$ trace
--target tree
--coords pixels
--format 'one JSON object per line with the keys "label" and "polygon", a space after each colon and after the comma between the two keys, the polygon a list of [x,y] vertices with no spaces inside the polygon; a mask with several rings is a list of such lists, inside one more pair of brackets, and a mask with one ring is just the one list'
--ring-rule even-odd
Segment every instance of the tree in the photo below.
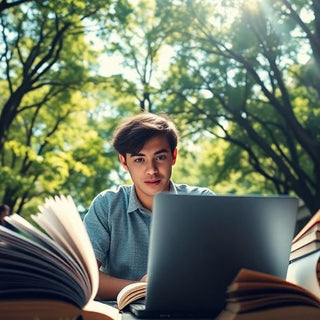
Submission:
{"label": "tree", "polygon": [[302,1],[271,0],[267,1],[224,1],[177,1],[165,4],[173,11],[180,14],[178,21],[181,32],[176,36],[175,42],[178,52],[175,65],[171,67],[171,76],[163,87],[168,93],[168,111],[180,119],[181,126],[188,131],[199,135],[199,129],[204,128],[214,136],[230,143],[230,147],[225,150],[225,155],[231,154],[236,155],[235,161],[228,164],[232,167],[240,158],[246,165],[245,172],[250,165],[252,173],[258,173],[272,183],[273,187],[269,192],[284,193],[294,193],[303,200],[312,213],[320,207],[320,167],[319,70],[320,9],[318,1]]}
{"label": "tree", "polygon": [[[86,2],[80,2],[77,8],[71,0],[68,8],[68,2],[62,1],[52,3],[41,1],[34,1],[30,3],[14,7],[0,15],[2,41],[0,60],[4,76],[3,81],[4,90],[10,94],[4,94],[1,102],[2,106],[0,117],[0,152],[2,148],[11,125],[17,115],[27,109],[42,105],[61,92],[79,83],[80,77],[61,78],[61,74],[66,63],[72,63],[79,73],[82,67],[80,61],[75,61],[79,56],[75,55],[72,62],[72,55],[63,55],[65,42],[69,42],[73,48],[72,43],[83,31],[82,21],[97,11],[100,7],[85,7]],[[21,102],[26,95],[42,88],[46,92],[33,105],[21,106]]]}
{"label": "tree", "polygon": [[[93,22],[96,18],[103,22],[108,19],[111,3],[104,1],[61,1],[52,2],[48,1],[22,1],[16,6],[8,6],[1,12],[0,79],[1,84],[0,113],[0,147],[1,163],[0,176],[3,186],[0,193],[3,202],[8,203],[13,210],[19,213],[26,204],[30,207],[35,207],[42,197],[62,192],[67,192],[77,196],[80,204],[88,206],[88,201],[75,185],[71,186],[71,182],[78,182],[80,186],[87,185],[85,191],[92,196],[98,192],[92,187],[88,193],[88,181],[95,175],[104,174],[104,186],[108,186],[107,175],[113,167],[110,157],[114,157],[105,148],[103,139],[97,135],[94,124],[87,117],[94,105],[86,90],[96,91],[91,75],[95,63],[96,53],[90,49],[84,37],[87,26],[85,21]],[[96,187],[102,188],[102,179],[96,178]],[[7,4],[4,0],[1,4]]]}
{"label": "tree", "polygon": [[2,0],[0,4],[0,12],[1,12],[12,7],[22,5],[20,4],[26,3],[31,1],[33,0],[23,0],[13,1],[9,3],[8,4],[7,0]]}
{"label": "tree", "polygon": [[160,96],[158,75],[163,72],[160,65],[160,57],[165,58],[162,53],[165,46],[165,41],[170,35],[172,31],[168,16],[171,12],[157,10],[156,5],[156,1],[142,0],[134,5],[129,6],[130,10],[130,15],[125,19],[118,17],[119,22],[113,30],[111,37],[112,41],[106,45],[107,54],[113,54],[120,55],[122,60],[122,66],[133,75],[129,78],[122,74],[120,70],[115,85],[122,95],[127,95],[136,99],[133,102],[132,111],[138,105],[141,111],[146,111],[153,112],[157,109],[154,105]]}

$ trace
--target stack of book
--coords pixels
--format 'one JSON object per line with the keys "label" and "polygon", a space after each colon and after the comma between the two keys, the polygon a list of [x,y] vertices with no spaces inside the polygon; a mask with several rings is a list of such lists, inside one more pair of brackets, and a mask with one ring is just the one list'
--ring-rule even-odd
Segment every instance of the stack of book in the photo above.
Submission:
{"label": "stack of book", "polygon": [[290,257],[290,261],[287,274],[287,280],[305,288],[320,298],[320,210],[318,210],[301,231],[296,236],[293,240]]}
{"label": "stack of book", "polygon": [[301,258],[318,250],[320,250],[320,209],[317,212],[297,235],[293,240],[292,245],[290,257],[290,261]]}

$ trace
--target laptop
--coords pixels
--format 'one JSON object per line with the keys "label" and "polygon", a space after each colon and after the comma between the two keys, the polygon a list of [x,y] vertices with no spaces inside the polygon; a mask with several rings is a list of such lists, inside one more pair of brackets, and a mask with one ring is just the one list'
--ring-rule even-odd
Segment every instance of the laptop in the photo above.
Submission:
{"label": "laptop", "polygon": [[226,289],[241,268],[247,268],[271,274],[285,279],[288,265],[292,239],[294,235],[298,205],[298,199],[290,196],[243,196],[225,195],[207,196],[184,194],[160,193],[155,196],[151,229],[148,262],[148,284],[145,304],[130,304],[130,310],[137,318],[202,318],[213,319],[220,313],[224,306]]}

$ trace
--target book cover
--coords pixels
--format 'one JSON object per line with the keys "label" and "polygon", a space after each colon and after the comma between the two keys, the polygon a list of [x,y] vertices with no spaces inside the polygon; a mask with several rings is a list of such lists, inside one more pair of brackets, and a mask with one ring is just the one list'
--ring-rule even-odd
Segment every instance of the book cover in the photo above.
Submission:
{"label": "book cover", "polygon": [[297,259],[302,258],[320,249],[320,241],[318,240],[314,240],[312,241],[311,241],[290,252],[290,255],[289,260],[292,261]]}

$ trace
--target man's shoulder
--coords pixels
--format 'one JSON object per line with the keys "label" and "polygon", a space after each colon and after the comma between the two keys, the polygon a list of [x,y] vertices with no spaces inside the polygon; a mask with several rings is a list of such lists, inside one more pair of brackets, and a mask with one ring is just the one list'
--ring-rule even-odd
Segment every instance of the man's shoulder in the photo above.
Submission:
{"label": "man's shoulder", "polygon": [[120,197],[122,196],[126,197],[129,196],[133,187],[132,185],[121,185],[114,189],[106,189],[99,193],[97,197],[108,198],[112,198],[120,196]]}
{"label": "man's shoulder", "polygon": [[198,195],[214,195],[214,192],[209,189],[210,188],[184,184],[174,184],[174,185],[176,189],[177,193],[188,193]]}
{"label": "man's shoulder", "polygon": [[132,190],[132,186],[128,185],[122,185],[114,189],[107,189],[102,191],[94,198],[93,203],[93,204],[102,206],[106,208],[107,207],[111,207],[115,205],[117,206],[121,206],[127,204],[129,200],[131,191]]}
{"label": "man's shoulder", "polygon": [[123,185],[113,189],[107,189],[102,191],[96,196],[92,202],[87,215],[95,214],[101,216],[107,216],[116,215],[123,212],[127,210],[128,205],[131,191],[133,186],[127,185]]}

